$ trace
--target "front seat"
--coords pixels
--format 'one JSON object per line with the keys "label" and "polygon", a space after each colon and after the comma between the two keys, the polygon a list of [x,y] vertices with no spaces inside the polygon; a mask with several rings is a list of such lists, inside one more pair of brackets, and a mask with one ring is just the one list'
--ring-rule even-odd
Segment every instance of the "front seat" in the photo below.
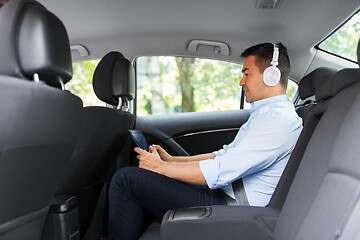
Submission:
{"label": "front seat", "polygon": [[[126,144],[130,136],[128,131],[133,128],[135,120],[135,116],[131,113],[127,111],[128,102],[134,98],[135,94],[135,76],[134,69],[130,61],[123,56],[120,52],[110,52],[102,58],[95,71],[93,78],[93,85],[95,93],[99,99],[105,102],[112,107],[105,107],[95,106],[85,107],[83,113],[83,122],[79,139],[69,165],[65,178],[57,192],[57,195],[74,196],[78,197],[79,201],[80,223],[80,232],[83,237],[90,224],[101,191],[105,183],[116,169],[116,161],[119,154],[122,149]],[[121,109],[117,109],[118,104],[122,104]],[[130,163],[124,163],[125,166]]]}
{"label": "front seat", "polygon": [[31,0],[11,0],[0,8],[0,105],[0,190],[1,194],[0,203],[0,240],[16,240],[25,239],[30,240],[41,239],[42,230],[51,199],[54,195],[73,152],[80,131],[82,107],[82,100],[68,92],[61,89],[63,85],[72,78],[72,66],[68,36],[65,27],[59,19],[40,4]]}

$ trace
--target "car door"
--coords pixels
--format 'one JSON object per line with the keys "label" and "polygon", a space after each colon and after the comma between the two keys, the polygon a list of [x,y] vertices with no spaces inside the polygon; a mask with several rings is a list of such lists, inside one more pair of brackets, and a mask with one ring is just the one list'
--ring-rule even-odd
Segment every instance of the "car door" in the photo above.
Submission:
{"label": "car door", "polygon": [[137,83],[136,109],[137,115],[135,129],[142,131],[150,144],[161,144],[170,154],[179,155],[192,155],[211,152],[219,149],[225,144],[229,144],[234,138],[238,130],[247,120],[249,116],[249,110],[240,110],[241,90],[238,86],[241,76],[241,64],[205,59],[178,57],[143,57],[136,60]]}
{"label": "car door", "polygon": [[179,113],[176,114],[141,117],[137,117],[135,129],[142,131],[150,144],[159,144],[165,148],[169,153],[184,156],[211,152],[219,149],[225,144],[229,144],[234,138],[239,129],[247,120],[249,116],[249,110],[240,110],[236,110],[205,112]]}

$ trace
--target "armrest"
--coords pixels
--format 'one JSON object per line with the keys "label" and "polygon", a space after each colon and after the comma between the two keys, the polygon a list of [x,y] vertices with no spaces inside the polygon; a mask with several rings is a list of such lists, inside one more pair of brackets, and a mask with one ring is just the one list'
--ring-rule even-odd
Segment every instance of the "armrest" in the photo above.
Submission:
{"label": "armrest", "polygon": [[79,203],[78,202],[78,198],[74,196],[68,196],[63,195],[59,196],[55,196],[54,200],[53,198],[50,205],[50,212],[53,213],[64,213],[69,211],[78,207]]}
{"label": "armrest", "polygon": [[161,236],[163,240],[190,239],[228,239],[255,240],[259,239],[263,240],[268,239],[272,239],[273,234],[280,211],[279,209],[260,207],[238,206],[212,206],[208,207],[201,207],[173,210],[169,211],[164,215],[161,227]]}
{"label": "armrest", "polygon": [[52,201],[50,206],[50,210],[48,214],[43,228],[43,232],[42,239],[57,240],[70,240],[68,239],[76,240],[80,239],[80,227],[79,223],[78,202],[78,198],[73,196],[66,196],[62,195],[60,196],[56,196]]}

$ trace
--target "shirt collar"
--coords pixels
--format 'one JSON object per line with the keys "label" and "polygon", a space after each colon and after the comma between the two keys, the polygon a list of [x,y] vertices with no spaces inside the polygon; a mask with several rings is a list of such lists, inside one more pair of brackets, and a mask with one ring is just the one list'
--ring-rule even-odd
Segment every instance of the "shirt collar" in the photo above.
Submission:
{"label": "shirt collar", "polygon": [[275,103],[280,102],[289,101],[288,96],[286,94],[282,94],[277,96],[271,97],[264,99],[256,101],[252,103],[251,104],[250,110],[250,114],[252,114],[257,110],[266,105]]}

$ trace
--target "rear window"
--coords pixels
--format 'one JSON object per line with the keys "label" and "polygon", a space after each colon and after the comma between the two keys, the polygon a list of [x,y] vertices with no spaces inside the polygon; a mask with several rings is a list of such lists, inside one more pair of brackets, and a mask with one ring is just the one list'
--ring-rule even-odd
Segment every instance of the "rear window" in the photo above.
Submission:
{"label": "rear window", "polygon": [[360,36],[360,12],[359,12],[353,16],[342,26],[321,43],[320,42],[319,48],[322,50],[341,57],[355,62],[357,61],[357,44],[359,40]]}

